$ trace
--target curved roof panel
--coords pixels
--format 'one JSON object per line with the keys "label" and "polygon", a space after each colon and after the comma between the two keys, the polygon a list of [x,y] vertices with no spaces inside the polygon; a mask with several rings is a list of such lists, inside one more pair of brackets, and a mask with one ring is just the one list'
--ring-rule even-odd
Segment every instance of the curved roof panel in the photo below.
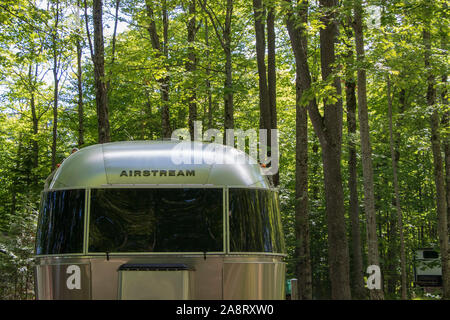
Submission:
{"label": "curved roof panel", "polygon": [[240,150],[219,144],[211,143],[172,141],[131,141],[129,142],[117,142],[95,145],[84,148],[66,158],[55,173],[48,189],[100,187],[126,185],[199,185],[270,188],[267,178],[261,174],[261,169],[257,162]]}

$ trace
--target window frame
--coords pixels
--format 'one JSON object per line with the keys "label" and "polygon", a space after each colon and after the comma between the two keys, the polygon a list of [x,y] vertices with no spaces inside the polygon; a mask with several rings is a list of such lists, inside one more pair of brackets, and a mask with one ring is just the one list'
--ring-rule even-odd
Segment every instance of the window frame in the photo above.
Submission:
{"label": "window frame", "polygon": [[[87,211],[89,199],[88,196],[88,190],[85,188],[71,188],[67,187],[69,188],[48,189],[41,191],[40,195],[39,212],[36,229],[34,249],[34,257],[42,257],[65,256],[81,256],[85,254],[85,241],[84,241],[86,221],[88,215],[88,211]],[[79,190],[84,191],[84,197],[83,220],[83,224],[82,228],[83,232],[82,240],[83,238],[82,248],[81,252],[75,253],[65,253],[41,254],[37,254],[37,234],[39,230],[39,222],[42,213],[41,210],[44,194],[51,192],[66,191],[68,190]]]}
{"label": "window frame", "polygon": [[[89,251],[89,242],[90,216],[91,190],[100,189],[215,189],[222,190],[222,251],[207,251],[206,254],[225,254],[227,251],[227,234],[225,218],[226,220],[226,209],[227,205],[225,201],[225,192],[223,186],[203,185],[179,185],[131,185],[133,186],[125,185],[111,185],[92,188],[89,188],[89,205],[87,219],[85,226],[85,233],[84,254],[91,256],[104,256],[106,252],[93,252]],[[162,252],[116,252],[112,251],[107,253],[110,256],[151,255],[187,255],[191,254],[196,255],[203,255],[206,253],[202,251],[192,251],[188,252],[184,251]]]}
{"label": "window frame", "polygon": [[[223,250],[214,252],[206,252],[207,255],[254,255],[277,256],[287,257],[287,252],[239,252],[230,250],[230,235],[229,204],[230,198],[229,189],[239,189],[262,190],[278,193],[280,191],[276,188],[258,187],[232,186],[202,185],[174,184],[169,185],[103,185],[98,187],[76,188],[60,188],[52,190],[43,190],[41,193],[41,198],[43,193],[64,190],[85,190],[84,221],[84,231],[82,253],[52,254],[34,255],[38,258],[42,258],[56,256],[105,256],[106,252],[89,252],[89,230],[91,202],[91,189],[132,189],[136,188],[145,189],[178,189],[185,188],[208,189],[222,189],[223,227]],[[204,252],[199,251],[197,252],[108,252],[108,256],[126,256],[159,255],[204,255]],[[281,230],[281,237],[284,237],[283,230]],[[280,223],[282,223],[280,215]]]}
{"label": "window frame", "polygon": [[[424,260],[435,260],[440,258],[440,256],[439,252],[433,249],[424,249],[422,253],[423,259]],[[430,257],[429,255],[430,254],[434,257]]]}
{"label": "window frame", "polygon": [[[283,242],[282,248],[284,249],[284,252],[275,252],[253,251],[231,251],[230,237],[231,233],[230,229],[229,214],[227,214],[227,232],[228,250],[227,254],[234,255],[267,255],[280,256],[287,257],[286,247],[283,229],[281,217],[281,213],[280,210],[277,214],[277,218],[279,218],[280,228],[281,226],[281,232],[280,236]],[[274,194],[279,194],[279,190],[276,188],[272,188],[252,187],[252,188],[240,186],[227,187],[227,212],[229,212],[230,198],[229,190],[232,189],[260,190],[262,191],[271,192],[273,196]]]}

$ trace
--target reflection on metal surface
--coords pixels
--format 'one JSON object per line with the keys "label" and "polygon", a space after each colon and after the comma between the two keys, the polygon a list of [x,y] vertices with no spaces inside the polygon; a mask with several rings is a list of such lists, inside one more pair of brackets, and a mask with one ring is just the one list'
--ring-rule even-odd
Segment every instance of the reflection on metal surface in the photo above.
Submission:
{"label": "reflection on metal surface", "polygon": [[91,299],[90,284],[90,275],[89,264],[85,263],[71,264],[62,264],[40,265],[36,265],[37,291],[37,298],[40,300],[51,300],[55,299],[62,300],[84,300]]}
{"label": "reflection on metal surface", "polygon": [[51,192],[43,192],[41,199],[41,203],[40,214],[38,222],[38,231],[36,237],[36,254],[55,254],[82,253],[83,245],[83,226],[84,222],[85,190],[60,190]]}
{"label": "reflection on metal surface", "polygon": [[119,286],[118,299],[123,300],[185,300],[192,299],[194,291],[193,287],[194,282],[193,278],[195,273],[183,264],[124,264],[119,269]]}
{"label": "reflection on metal surface", "polygon": [[89,237],[89,252],[223,252],[223,189],[188,188],[154,189],[138,189],[122,188],[120,189],[92,189]]}
{"label": "reflection on metal surface", "polygon": [[276,194],[270,190],[256,190],[241,188],[229,188],[229,195],[230,199],[229,206],[230,236],[230,252],[270,252],[285,253],[284,241],[281,222]]}
{"label": "reflection on metal surface", "polygon": [[224,300],[251,300],[255,299],[270,300],[280,300],[284,299],[285,285],[285,263],[255,263],[244,262],[240,263],[224,263],[224,277],[223,281],[224,285]]}
{"label": "reflection on metal surface", "polygon": [[191,272],[187,271],[131,271],[127,272],[120,272],[119,279],[119,300],[187,300],[191,298],[189,280],[189,276]]}
{"label": "reflection on metal surface", "polygon": [[[262,176],[258,164],[231,162],[236,157],[246,158],[245,154],[227,146],[199,143],[192,143],[193,148],[179,148],[181,142],[153,141],[112,143],[90,146],[70,155],[55,173],[53,179],[43,194],[43,206],[40,213],[36,254],[36,290],[38,299],[195,299],[208,300],[231,299],[283,299],[285,282],[284,245],[276,191],[270,188],[267,178]],[[189,265],[188,270],[138,270],[124,269],[123,265],[162,265]],[[173,155],[194,159],[193,163],[173,165]],[[71,195],[79,195],[75,204],[70,201]],[[195,162],[200,149],[203,162]]]}
{"label": "reflection on metal surface", "polygon": [[51,183],[50,184],[49,189],[73,188],[84,188],[89,185],[103,185],[107,183],[103,158],[103,154],[101,145],[95,145],[84,148],[77,152],[72,154],[66,159],[63,162],[56,172]]}
{"label": "reflection on metal surface", "polygon": [[[249,159],[242,151],[224,145],[195,142],[190,143],[188,148],[180,148],[180,141],[135,141],[131,142],[117,142],[95,145],[84,148],[66,158],[56,172],[48,189],[99,187],[106,185],[155,184],[185,184],[251,186],[269,188],[267,177],[261,175],[259,164],[247,160],[244,164],[239,162],[241,158]],[[190,163],[176,163],[177,157],[192,159]],[[198,159],[197,153],[202,156]],[[132,174],[128,174],[131,170]]]}
{"label": "reflection on metal surface", "polygon": [[[108,261],[103,257],[93,257],[62,259],[57,257],[40,258],[36,269],[37,299],[78,299],[115,300],[119,298],[120,277],[118,269],[124,264],[173,263],[178,264],[182,263],[190,266],[189,277],[189,299],[200,300],[245,299],[284,299],[285,265],[279,256],[270,257],[262,255],[249,256],[243,255],[236,256],[214,255],[207,255],[206,259],[200,255],[172,255],[159,257],[150,255],[131,257],[113,257]],[[81,277],[81,290],[68,290],[67,285],[67,279],[71,276],[67,272],[67,268],[71,265],[80,265]],[[163,299],[157,295],[155,299]]]}

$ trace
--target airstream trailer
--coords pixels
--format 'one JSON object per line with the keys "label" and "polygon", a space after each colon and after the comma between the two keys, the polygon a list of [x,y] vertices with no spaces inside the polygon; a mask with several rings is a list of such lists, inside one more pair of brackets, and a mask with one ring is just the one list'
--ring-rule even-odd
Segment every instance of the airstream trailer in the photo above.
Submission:
{"label": "airstream trailer", "polygon": [[414,285],[421,287],[442,287],[442,273],[440,255],[435,249],[431,248],[420,248],[415,251],[414,268]]}
{"label": "airstream trailer", "polygon": [[[285,249],[277,194],[257,163],[233,161],[237,158],[249,159],[243,152],[228,146],[196,142],[187,143],[189,147],[180,148],[182,141],[133,141],[108,143],[86,147],[72,154],[64,160],[42,192],[40,212],[36,237],[36,295],[38,299],[165,299],[169,300],[200,299],[214,300],[227,299],[285,299]],[[195,161],[177,161],[181,158]]]}

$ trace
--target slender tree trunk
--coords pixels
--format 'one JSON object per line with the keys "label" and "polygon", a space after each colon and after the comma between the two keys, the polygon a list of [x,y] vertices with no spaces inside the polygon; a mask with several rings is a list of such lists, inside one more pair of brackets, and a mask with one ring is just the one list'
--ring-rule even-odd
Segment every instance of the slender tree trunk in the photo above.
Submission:
{"label": "slender tree trunk", "polygon": [[[447,220],[449,233],[450,235],[450,134],[445,131],[443,139],[445,160],[446,186],[447,210]],[[447,88],[448,87],[444,86],[441,95],[441,101],[444,106],[444,112],[441,124],[443,128],[448,128],[450,119],[450,114],[448,106],[448,93]],[[441,41],[441,48],[444,53],[444,58],[447,51],[448,35],[448,25],[444,24],[440,25]],[[444,69],[444,73],[442,76],[442,83],[447,83],[447,75],[445,67]],[[443,2],[443,11],[446,16],[448,8],[448,4],[445,2]],[[445,18],[443,21],[447,21]]]}
{"label": "slender tree trunk", "polygon": [[34,92],[31,92],[30,103],[31,110],[32,114],[32,119],[33,135],[34,135],[32,144],[33,154],[33,167],[36,168],[38,167],[39,151],[39,147],[37,139],[37,136],[39,132],[38,129],[38,120],[36,110],[35,100],[35,96]]}
{"label": "slender tree trunk", "polygon": [[[113,33],[112,37],[111,48],[111,60],[109,63],[109,73],[111,73],[115,61],[116,41],[117,30],[119,14],[120,0],[115,0],[115,13]],[[111,80],[111,76],[106,77],[108,78],[106,84],[106,88],[108,96],[108,102],[111,92],[110,88]]]}
{"label": "slender tree trunk", "polygon": [[398,232],[400,239],[400,253],[401,275],[401,298],[406,301],[407,295],[406,260],[404,239],[403,228],[403,220],[401,207],[400,200],[399,183],[398,183],[396,155],[394,145],[393,125],[392,112],[391,85],[389,75],[387,77],[387,86],[388,108],[389,127],[390,145],[391,160],[393,173],[393,180],[395,199],[395,203],[397,215],[397,226]]}
{"label": "slender tree trunk", "polygon": [[295,256],[296,258],[296,273],[298,280],[298,296],[300,300],[312,300],[312,276],[310,250],[309,215],[308,212],[308,125],[307,108],[299,102],[303,93],[300,81],[300,75],[297,75],[296,80],[296,161],[295,222],[296,248]]}
{"label": "slender tree trunk", "polygon": [[231,23],[233,8],[233,0],[227,0],[226,18],[224,31],[223,32],[224,49],[226,57],[225,73],[226,73],[224,102],[225,108],[224,125],[225,129],[234,129],[234,116],[233,93],[232,68],[231,45]]}
{"label": "slender tree trunk", "polygon": [[[384,223],[386,227],[386,242],[385,250],[382,243],[380,245],[379,252],[381,252],[381,258],[384,262],[382,267],[383,273],[383,277],[382,284],[384,292],[390,296],[394,296],[397,292],[399,278],[398,269],[398,262],[399,258],[398,253],[400,247],[396,232],[397,226],[396,218],[392,211],[388,211],[385,216],[385,220],[379,223],[380,225]],[[386,26],[386,13],[385,4],[383,1],[381,8],[381,18],[382,26]],[[395,206],[395,200],[393,197],[391,206]]]}
{"label": "slender tree trunk", "polygon": [[[155,21],[152,1],[146,0],[146,6],[147,14],[150,20],[150,23],[148,29],[151,39],[152,48],[158,52],[159,56],[164,56],[167,63],[168,54],[168,17],[167,4],[165,0],[163,2],[162,14],[163,26],[163,41],[161,45]],[[165,69],[166,74],[162,78],[157,81],[160,83],[161,97],[162,102],[161,109],[161,120],[162,134],[163,138],[169,138],[171,135],[169,102],[169,86],[170,78],[168,74],[168,67],[166,62],[165,64],[166,70]]]}
{"label": "slender tree trunk", "polygon": [[[446,183],[446,187],[447,209],[447,220],[449,233],[450,235],[450,135],[447,131],[443,139],[444,149],[445,161]],[[447,92],[445,89],[442,95],[442,102],[445,107],[447,111],[444,113],[442,121],[442,127],[447,128],[449,125],[449,119],[450,115],[448,109],[448,105]],[[446,74],[443,78],[443,83],[447,83],[447,77]]]}
{"label": "slender tree trunk", "polygon": [[116,0],[115,5],[115,14],[114,25],[112,41],[111,47],[112,45],[111,54],[111,65],[114,64],[115,58],[116,42],[116,38],[118,22],[119,10],[120,4],[120,0]]}
{"label": "slender tree trunk", "polygon": [[[167,69],[166,74],[163,79],[162,86],[161,85],[162,93],[163,106],[162,111],[162,130],[163,128],[162,134],[164,138],[170,138],[171,135],[170,116],[169,88],[170,78],[168,74],[169,68],[170,67],[166,66]],[[168,13],[167,4],[166,0],[163,0],[163,13],[162,11],[163,17],[163,53],[167,62],[168,56],[168,24],[169,22],[168,17]]]}
{"label": "slender tree trunk", "polygon": [[[366,71],[363,65],[365,61],[363,31],[362,18],[363,12],[361,0],[355,0],[354,12],[355,24],[354,22],[355,38],[358,67],[357,75],[358,93],[358,104],[361,142],[364,186],[364,202],[367,225],[368,251],[368,261],[369,265],[375,265],[379,266],[379,261],[378,242],[376,230],[376,217],[374,191],[372,160],[372,152],[371,148],[369,123],[367,106],[366,87]],[[372,289],[370,292],[371,299],[384,299],[384,295],[382,289]]]}
{"label": "slender tree trunk", "polygon": [[[340,79],[333,74],[333,66],[335,62],[335,44],[338,34],[338,28],[335,11],[338,4],[336,0],[320,0],[320,6],[324,11],[320,19],[324,26],[320,31],[321,72],[323,80],[327,81],[330,77],[334,77],[332,83],[335,88],[338,99],[337,103],[324,102],[324,117],[314,127],[324,126],[317,133],[321,141],[324,173],[325,193],[327,210],[329,259],[332,299],[351,299],[349,273],[349,258],[345,222],[344,198],[341,171],[342,116],[343,116]],[[317,122],[318,109],[310,120]]]}
{"label": "slender tree trunk", "polygon": [[301,100],[303,95],[310,87],[311,83],[309,69],[306,59],[307,38],[304,26],[307,22],[307,1],[302,3],[301,11],[298,16],[289,11],[286,18],[286,23],[291,41],[291,45],[296,59],[296,182],[295,223],[296,245],[295,253],[296,261],[296,275],[298,279],[298,296],[300,300],[308,299],[312,299],[312,276],[310,246],[309,221],[308,212],[308,143],[307,120],[307,108]]}
{"label": "slender tree trunk", "polygon": [[[81,23],[80,24],[79,33],[76,39],[77,61],[77,71],[76,75],[77,79],[78,101],[77,100],[78,110],[78,147],[81,148],[84,144],[84,106],[83,97],[82,74],[82,56],[81,35],[82,37],[81,30]],[[77,0],[77,6],[80,7],[81,5],[81,0]],[[78,19],[82,20],[79,12],[77,12]]]}
{"label": "slender tree trunk", "polygon": [[59,83],[59,60],[58,47],[59,45],[58,40],[59,6],[59,2],[56,2],[56,6],[55,19],[54,29],[52,33],[52,42],[53,64],[53,77],[54,85],[53,108],[53,121],[52,136],[51,159],[51,170],[53,171],[56,167],[57,130],[58,122],[58,117]]}
{"label": "slender tree trunk", "polygon": [[[30,63],[29,70],[29,77],[30,87],[29,91],[30,95],[30,106],[32,117],[32,131],[33,135],[32,142],[32,167],[37,169],[39,162],[39,146],[37,136],[39,132],[38,122],[39,122],[36,110],[35,97],[35,87],[36,83],[37,71],[38,66],[36,65],[35,69],[35,73],[33,75],[33,67]],[[38,176],[33,173],[32,178],[35,185],[37,185],[38,181]]]}
{"label": "slender tree trunk", "polygon": [[[399,243],[396,232],[397,228],[397,223],[395,215],[392,211],[386,212],[385,222],[379,222],[386,226],[386,242],[386,250],[380,249],[381,252],[385,252],[385,256],[382,258],[385,262],[383,265],[383,283],[385,292],[393,297],[397,293],[398,281],[399,281],[398,268],[398,261],[399,259],[398,252],[400,248]],[[395,206],[395,199],[393,199],[392,206]]]}
{"label": "slender tree trunk", "polygon": [[149,140],[153,140],[153,136],[154,136],[152,121],[153,121],[153,112],[152,103],[150,95],[149,89],[145,89],[144,92],[145,92],[146,100],[146,106],[145,113],[147,121],[146,122],[147,124],[144,129],[148,129],[148,138]]}
{"label": "slender tree trunk", "polygon": [[273,129],[277,129],[277,120],[276,97],[276,45],[275,22],[275,10],[274,6],[269,6],[267,14],[267,41],[268,57],[267,61],[268,71],[268,92],[270,109],[271,127]]}
{"label": "slender tree trunk", "polygon": [[84,105],[83,98],[82,75],[82,66],[81,62],[82,56],[82,51],[81,44],[79,39],[77,39],[76,48],[77,46],[77,79],[78,99],[77,103],[78,107],[78,148],[82,147],[84,144]]}
{"label": "slender tree trunk", "polygon": [[[224,95],[224,129],[234,129],[233,83],[232,72],[231,37],[231,26],[233,10],[233,0],[227,0],[226,5],[225,26],[220,25],[216,15],[213,13],[206,0],[198,0],[203,9],[208,15],[212,24],[217,37],[225,53],[225,72]],[[226,134],[224,134],[224,143],[226,143]]]}
{"label": "slender tree trunk", "polygon": [[[267,18],[267,41],[268,57],[267,61],[268,77],[268,94],[270,114],[271,124],[271,129],[277,129],[277,116],[276,93],[276,50],[275,19],[275,7],[271,4],[268,9]],[[276,172],[272,177],[273,183],[275,186],[279,186],[279,172]],[[270,148],[270,156],[272,156],[272,147],[271,134],[268,134],[269,139],[268,141]]]}
{"label": "slender tree trunk", "polygon": [[[260,119],[260,128],[267,130],[268,148],[268,156],[272,157],[272,134],[271,129],[277,129],[276,118],[276,75],[275,52],[274,11],[274,6],[269,6],[267,16],[267,35],[268,61],[266,69],[265,54],[266,50],[265,31],[264,18],[266,14],[266,10],[261,0],[253,0],[254,17],[256,41],[256,51],[259,80]],[[275,186],[279,185],[279,179],[278,172],[271,177]]]}
{"label": "slender tree trunk", "polygon": [[14,217],[16,213],[17,205],[18,185],[19,185],[18,181],[18,177],[17,173],[20,169],[22,165],[23,153],[22,133],[20,132],[19,131],[19,135],[17,153],[14,165],[14,170],[16,174],[13,176],[11,186],[11,206],[10,213],[12,217]]}
{"label": "slender tree trunk", "polygon": [[424,26],[423,37],[425,48],[425,68],[427,71],[427,82],[428,86],[426,99],[429,107],[434,109],[431,116],[431,140],[434,164],[434,172],[436,191],[437,219],[438,232],[440,247],[442,273],[443,291],[443,299],[450,299],[450,262],[448,249],[449,245],[448,242],[449,238],[448,231],[446,190],[444,176],[444,172],[441,146],[440,127],[440,121],[438,112],[435,105],[436,100],[435,77],[430,69],[431,39],[429,28],[429,24]]}
{"label": "slender tree trunk", "polygon": [[189,75],[190,73],[189,86],[189,95],[188,99],[189,113],[189,129],[192,141],[194,138],[194,123],[197,119],[196,87],[196,79],[195,75],[197,64],[197,59],[195,51],[194,44],[195,39],[197,30],[196,21],[196,0],[192,0],[189,4],[188,10],[190,18],[188,24],[188,33],[187,40],[189,44],[188,51],[188,60],[186,64],[186,69]]}
{"label": "slender tree trunk", "polygon": [[211,81],[210,82],[211,67],[210,54],[209,37],[208,20],[209,19],[205,18],[205,44],[207,49],[206,52],[207,67],[206,74],[206,85],[208,101],[208,109],[207,114],[208,124],[208,128],[212,128],[212,102]]}
{"label": "slender tree trunk", "polygon": [[[59,84],[58,73],[56,65],[53,67],[55,68],[53,72],[54,76],[54,93],[53,100],[54,98],[53,107],[53,118],[52,137],[51,158],[51,170],[53,171],[56,167],[56,158],[57,136],[58,114],[58,88]],[[58,63],[56,61],[56,57],[54,57],[54,63]]]}
{"label": "slender tree trunk", "polygon": [[352,255],[350,260],[352,299],[366,299],[366,291],[364,287],[363,259],[359,213],[357,163],[356,139],[357,125],[356,112],[357,108],[356,95],[356,86],[355,73],[353,69],[355,62],[354,50],[351,41],[353,36],[352,21],[352,16],[349,14],[343,27],[343,29],[349,42],[345,42],[347,50],[344,56],[348,65],[345,77],[346,113],[347,117],[348,151],[348,162],[349,176],[348,180],[349,196],[349,212],[351,235],[351,251]]}
{"label": "slender tree trunk", "polygon": [[271,128],[270,107],[269,100],[269,96],[267,82],[267,73],[265,61],[265,53],[266,49],[265,42],[265,27],[263,21],[264,21],[265,11],[262,4],[262,0],[253,0],[254,18],[256,41],[256,52],[257,62],[259,81],[259,93],[260,115],[260,129],[265,129],[267,130]]}
{"label": "slender tree trunk", "polygon": [[104,58],[103,26],[102,9],[102,0],[93,0],[93,12],[94,34],[94,55],[93,59],[94,65],[94,75],[96,94],[97,117],[98,121],[98,143],[106,143],[111,141],[110,132],[108,101],[107,85],[105,77]]}
{"label": "slender tree trunk", "polygon": [[349,171],[349,179],[348,183],[350,195],[349,204],[349,213],[351,224],[351,234],[353,261],[352,285],[354,293],[354,298],[359,299],[363,299],[365,295],[363,273],[363,265],[361,241],[358,195],[357,184],[357,160],[355,138],[357,126],[356,117],[356,84],[353,78],[346,81],[346,95],[347,117],[347,123],[349,139],[348,151],[349,155],[348,163]]}

